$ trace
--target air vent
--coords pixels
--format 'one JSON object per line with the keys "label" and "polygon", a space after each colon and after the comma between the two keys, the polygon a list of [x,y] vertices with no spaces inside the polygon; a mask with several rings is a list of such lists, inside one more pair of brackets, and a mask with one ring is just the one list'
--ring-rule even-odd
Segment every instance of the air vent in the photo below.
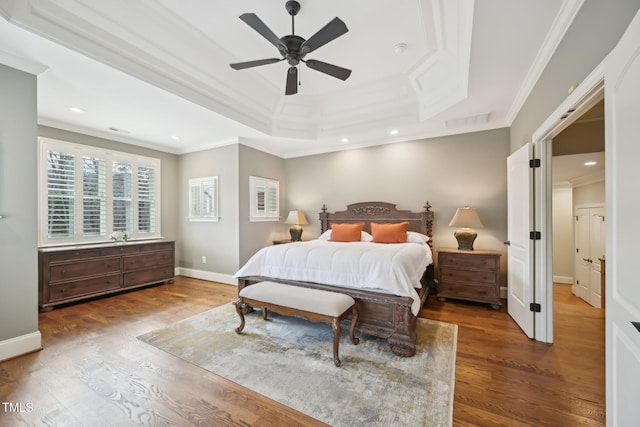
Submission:
{"label": "air vent", "polygon": [[130,134],[130,131],[116,128],[114,127],[110,127],[107,129],[113,132],[121,133],[126,134]]}

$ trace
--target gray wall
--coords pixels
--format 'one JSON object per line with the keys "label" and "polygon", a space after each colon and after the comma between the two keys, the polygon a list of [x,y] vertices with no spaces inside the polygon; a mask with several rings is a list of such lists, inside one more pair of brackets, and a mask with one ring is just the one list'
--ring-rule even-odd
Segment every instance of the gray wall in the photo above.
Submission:
{"label": "gray wall", "polygon": [[569,88],[582,82],[602,61],[614,47],[640,6],[640,0],[616,0],[612,1],[594,0],[586,0],[531,93],[511,126],[511,153],[531,140],[533,133],[567,97]]}
{"label": "gray wall", "polygon": [[[256,251],[265,246],[271,245],[273,240],[288,238],[288,226],[283,223],[288,210],[296,208],[295,205],[288,206],[286,202],[287,183],[298,178],[285,176],[285,160],[280,158],[240,144],[240,161],[238,181],[239,185],[239,219],[240,223],[239,232],[239,249],[240,263],[238,267],[246,262]],[[249,176],[255,176],[279,181],[280,199],[280,221],[274,222],[249,222],[250,209]]]}
{"label": "gray wall", "polygon": [[[239,240],[238,203],[239,198],[238,179],[239,149],[237,144],[183,155],[179,157],[180,179],[179,177],[180,197],[176,199],[179,206],[179,226],[181,255],[178,261],[180,267],[222,274],[234,274],[238,267]],[[220,222],[189,222],[188,217],[188,179],[207,177],[218,176]],[[207,264],[202,264],[202,256],[207,257]]]}
{"label": "gray wall", "polygon": [[0,223],[0,342],[33,333],[38,331],[38,303],[37,232],[36,228],[37,220],[37,80],[36,76],[0,65],[0,215],[4,216]]}
{"label": "gray wall", "polygon": [[[344,210],[347,204],[364,201],[385,201],[395,203],[399,209],[420,211],[428,200],[435,214],[433,242],[435,250],[439,247],[457,247],[453,228],[447,227],[457,208],[468,205],[477,209],[485,228],[478,230],[478,237],[474,246],[478,248],[497,250],[505,254],[507,201],[506,190],[506,159],[509,153],[509,129],[494,130],[443,137],[290,159],[286,160],[286,177],[287,183],[286,206],[304,210],[310,222],[304,229],[304,236],[308,238],[318,237],[320,230],[318,215],[323,204],[331,211]],[[506,256],[502,256],[503,284],[506,270]]]}

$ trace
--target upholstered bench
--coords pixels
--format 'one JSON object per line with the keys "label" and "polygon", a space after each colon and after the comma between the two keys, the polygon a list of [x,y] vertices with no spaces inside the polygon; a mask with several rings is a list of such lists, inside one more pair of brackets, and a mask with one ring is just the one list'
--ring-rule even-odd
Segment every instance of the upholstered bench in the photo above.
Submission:
{"label": "upholstered bench", "polygon": [[352,316],[349,336],[353,344],[357,345],[359,341],[354,335],[358,314],[354,299],[344,294],[295,286],[274,282],[264,281],[245,287],[239,292],[239,298],[234,303],[241,322],[240,326],[235,330],[239,335],[245,326],[244,311],[246,304],[256,307],[263,307],[263,319],[267,320],[267,310],[270,309],[282,315],[298,315],[315,322],[326,322],[332,325],[334,337],[333,353],[335,365],[339,367],[341,363],[338,353],[341,330],[340,322],[351,314]]}

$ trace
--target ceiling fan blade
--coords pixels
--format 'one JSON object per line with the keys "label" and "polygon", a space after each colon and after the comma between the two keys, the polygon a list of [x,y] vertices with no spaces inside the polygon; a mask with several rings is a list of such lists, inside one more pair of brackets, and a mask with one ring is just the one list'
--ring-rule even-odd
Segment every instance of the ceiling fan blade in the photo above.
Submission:
{"label": "ceiling fan blade", "polygon": [[233,69],[238,70],[259,66],[266,65],[282,61],[285,58],[270,58],[268,59],[256,60],[252,61],[230,64]]}
{"label": "ceiling fan blade", "polygon": [[317,60],[308,60],[304,62],[308,65],[308,67],[321,72],[342,80],[346,80],[350,76],[352,72],[351,70]]}
{"label": "ceiling fan blade", "polygon": [[312,36],[301,44],[301,53],[305,54],[313,51],[335,39],[348,32],[348,29],[346,25],[343,21],[336,17]]}
{"label": "ceiling fan blade", "polygon": [[287,75],[285,95],[292,95],[297,93],[298,79],[298,71],[296,67],[293,66],[288,69]]}
{"label": "ceiling fan blade", "polygon": [[282,42],[267,26],[258,16],[253,13],[243,13],[239,18],[247,24],[271,43],[279,49],[286,48]]}

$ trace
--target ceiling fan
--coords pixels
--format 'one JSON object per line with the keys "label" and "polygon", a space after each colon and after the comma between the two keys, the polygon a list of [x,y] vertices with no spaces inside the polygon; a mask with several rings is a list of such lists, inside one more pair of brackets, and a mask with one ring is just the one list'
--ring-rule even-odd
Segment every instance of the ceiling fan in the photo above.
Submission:
{"label": "ceiling fan", "polygon": [[296,67],[301,61],[310,68],[345,81],[351,74],[351,70],[313,59],[305,60],[305,56],[310,53],[346,33],[348,29],[343,21],[336,17],[307,40],[295,34],[294,18],[300,10],[300,4],[296,1],[287,1],[285,7],[292,19],[292,34],[279,38],[268,28],[264,22],[253,13],[244,13],[239,18],[247,24],[266,39],[278,49],[283,58],[273,58],[230,64],[233,69],[238,70],[275,63],[285,60],[290,64],[287,74],[285,95],[292,95],[297,93],[298,79],[298,71]]}

